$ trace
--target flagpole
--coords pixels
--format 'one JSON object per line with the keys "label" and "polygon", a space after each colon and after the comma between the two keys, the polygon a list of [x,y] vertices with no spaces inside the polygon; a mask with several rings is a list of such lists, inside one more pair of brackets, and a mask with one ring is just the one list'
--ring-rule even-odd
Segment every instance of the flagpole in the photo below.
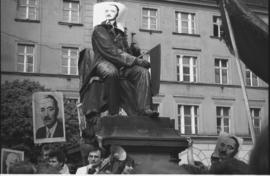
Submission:
{"label": "flagpole", "polygon": [[240,64],[239,54],[236,46],[235,39],[233,32],[233,31],[229,17],[224,2],[225,4],[224,0],[222,0],[222,5],[224,9],[226,19],[228,26],[229,33],[230,35],[233,48],[233,49],[235,53],[237,68],[240,79],[241,87],[244,99],[246,110],[247,116],[246,116],[248,121],[249,127],[251,134],[253,145],[255,142],[255,135],[253,125],[249,108],[248,98],[247,95],[244,83],[243,78],[242,72]]}

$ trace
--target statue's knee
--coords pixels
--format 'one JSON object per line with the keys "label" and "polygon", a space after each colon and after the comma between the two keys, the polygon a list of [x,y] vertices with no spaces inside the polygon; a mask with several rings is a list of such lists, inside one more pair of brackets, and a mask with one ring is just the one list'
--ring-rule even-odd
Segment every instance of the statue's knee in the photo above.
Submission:
{"label": "statue's knee", "polygon": [[107,77],[116,78],[120,77],[119,76],[118,71],[116,70],[111,70],[106,73]]}
{"label": "statue's knee", "polygon": [[143,67],[138,67],[136,68],[137,72],[138,73],[142,75],[148,75],[149,73],[148,69],[147,69]]}

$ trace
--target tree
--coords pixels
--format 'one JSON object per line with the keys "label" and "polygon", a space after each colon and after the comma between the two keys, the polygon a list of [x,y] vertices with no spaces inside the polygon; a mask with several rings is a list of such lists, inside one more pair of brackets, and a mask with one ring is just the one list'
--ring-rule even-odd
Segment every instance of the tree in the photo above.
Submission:
{"label": "tree", "polygon": [[[32,108],[32,95],[34,92],[45,91],[51,91],[43,86],[38,82],[34,82],[29,80],[16,80],[12,82],[6,82],[1,85],[1,137],[2,147],[24,150],[26,155],[29,152],[31,152],[30,156],[37,156],[40,149],[40,146],[34,144],[33,139],[33,131]],[[64,98],[64,102],[66,125],[66,132],[67,142],[59,143],[55,143],[55,145],[60,147],[65,150],[71,146],[76,144],[79,140],[79,130],[78,126],[76,104],[65,99]],[[34,155],[32,154],[34,151]]]}

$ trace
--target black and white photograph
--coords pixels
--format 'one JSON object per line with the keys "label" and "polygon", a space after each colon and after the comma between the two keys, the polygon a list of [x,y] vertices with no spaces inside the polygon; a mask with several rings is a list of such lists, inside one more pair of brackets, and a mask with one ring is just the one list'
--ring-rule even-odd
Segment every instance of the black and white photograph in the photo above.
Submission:
{"label": "black and white photograph", "polygon": [[1,148],[9,148],[24,152],[24,161],[11,168],[11,174],[159,174],[248,175],[270,175],[269,158],[269,8],[269,0],[1,0]]}
{"label": "black and white photograph", "polygon": [[24,152],[22,151],[12,149],[2,148],[1,151],[1,173],[4,174],[9,174],[10,172],[10,168],[12,168],[12,166],[16,163],[20,161],[23,161],[24,159]]}
{"label": "black and white photograph", "polygon": [[36,143],[60,142],[66,141],[65,140],[65,123],[63,103],[63,97],[62,93],[56,92],[37,92],[33,94],[33,103],[32,101],[33,109],[33,120],[34,142]]}

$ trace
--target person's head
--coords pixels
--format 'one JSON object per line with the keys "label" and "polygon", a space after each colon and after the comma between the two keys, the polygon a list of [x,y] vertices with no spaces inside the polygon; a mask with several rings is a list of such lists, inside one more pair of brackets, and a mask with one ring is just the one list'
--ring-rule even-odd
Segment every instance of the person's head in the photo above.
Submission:
{"label": "person's head", "polygon": [[54,96],[50,95],[47,95],[41,99],[40,104],[40,109],[41,117],[45,126],[48,126],[46,127],[50,128],[56,123],[59,110],[58,104],[57,101]]}
{"label": "person's head", "polygon": [[6,160],[5,164],[6,162],[7,173],[9,173],[10,166],[11,168],[15,163],[20,161],[20,159],[18,155],[14,153],[9,153],[7,156]]}
{"label": "person's head", "polygon": [[239,148],[239,144],[240,145],[236,137],[230,136],[220,136],[216,146],[216,149],[217,155],[212,155],[212,157],[217,157],[222,160],[222,159],[231,158],[235,156],[238,152]]}
{"label": "person's head", "polygon": [[52,151],[52,147],[49,145],[46,144],[42,146],[41,154],[42,156],[42,160],[44,161],[48,161],[49,157],[49,153]]}
{"label": "person's head", "polygon": [[101,162],[101,149],[99,148],[93,147],[95,148],[92,148],[89,152],[88,157],[88,161],[90,165],[99,165]]}
{"label": "person's head", "polygon": [[35,174],[37,170],[36,169],[32,163],[25,161],[21,161],[17,162],[10,167],[9,172],[11,174]]}
{"label": "person's head", "polygon": [[64,155],[63,151],[59,150],[54,150],[50,152],[49,155],[49,162],[48,162],[50,166],[59,170],[61,170],[61,169],[63,166],[65,162],[65,153]]}
{"label": "person's head", "polygon": [[108,4],[107,6],[106,4],[105,11],[105,17],[107,21],[115,21],[119,13],[119,7],[117,5],[113,4]]}

